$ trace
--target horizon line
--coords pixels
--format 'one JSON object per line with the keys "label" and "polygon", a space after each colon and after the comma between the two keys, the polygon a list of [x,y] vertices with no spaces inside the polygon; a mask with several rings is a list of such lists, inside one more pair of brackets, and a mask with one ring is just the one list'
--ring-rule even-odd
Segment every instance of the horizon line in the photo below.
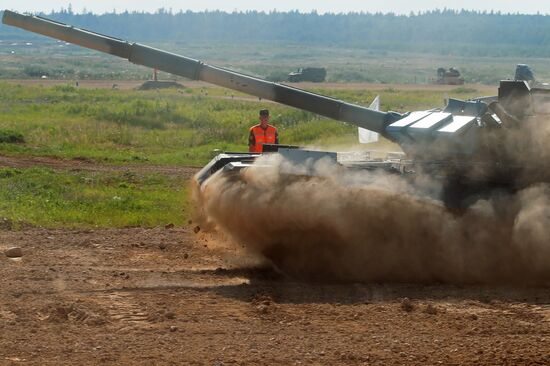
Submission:
{"label": "horizon line", "polygon": [[153,15],[163,13],[171,15],[175,15],[183,13],[193,13],[197,14],[206,13],[211,13],[240,14],[252,12],[263,14],[273,14],[290,13],[327,15],[389,15],[410,17],[411,16],[418,16],[438,12],[453,12],[458,14],[465,13],[472,13],[486,15],[514,15],[537,16],[549,16],[549,13],[542,13],[538,11],[535,13],[507,12],[496,10],[472,10],[474,9],[437,8],[426,10],[410,11],[406,13],[400,13],[391,11],[385,12],[379,11],[375,12],[363,11],[341,11],[335,12],[329,11],[321,12],[315,9],[307,11],[297,9],[289,10],[283,10],[273,9],[268,11],[264,10],[250,9],[235,9],[231,11],[219,9],[205,9],[201,10],[181,9],[173,10],[173,8],[160,7],[154,11],[144,10],[130,10],[126,9],[122,10],[114,9],[110,11],[98,12],[88,11],[85,7],[79,11],[75,11],[70,5],[67,9],[62,7],[58,10],[52,9],[47,12],[43,10],[25,12],[20,10],[2,9],[0,11],[8,10],[26,14],[40,15],[41,14],[46,15],[66,13],[76,15],[82,15],[91,14],[95,15],[142,14],[148,14]]}

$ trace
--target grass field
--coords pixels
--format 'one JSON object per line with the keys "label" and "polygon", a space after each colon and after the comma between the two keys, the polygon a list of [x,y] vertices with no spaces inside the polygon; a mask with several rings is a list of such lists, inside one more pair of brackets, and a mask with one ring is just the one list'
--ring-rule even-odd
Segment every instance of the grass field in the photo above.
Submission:
{"label": "grass field", "polygon": [[171,224],[180,226],[187,223],[191,216],[188,200],[188,183],[177,178],[159,174],[110,173],[86,172],[63,172],[37,167],[25,169],[0,168],[0,215],[3,219],[3,225],[13,229],[22,228],[29,225],[48,227],[116,227],[139,226],[146,227]]}
{"label": "grass field", "polygon": [[[390,51],[382,51],[371,49],[343,47],[338,45],[325,46],[272,43],[268,45],[263,44],[201,43],[157,43],[148,45],[205,61],[211,64],[274,80],[284,80],[289,72],[302,67],[325,67],[327,71],[327,82],[361,82],[393,84],[398,83],[423,84],[430,83],[436,76],[437,68],[454,66],[460,70],[467,83],[480,83],[495,86],[499,80],[513,77],[516,64],[527,63],[532,67],[538,79],[542,81],[550,80],[550,65],[545,58],[527,57],[480,57],[462,56],[451,52],[447,55]],[[141,80],[150,79],[152,72],[147,68],[134,65],[123,59],[45,38],[31,42],[3,40],[0,44],[0,79],[23,78],[37,79],[43,76],[56,79],[78,80],[95,79],[118,80]],[[176,77],[161,72],[159,77],[171,79]]]}
{"label": "grass field", "polygon": [[[16,157],[34,156],[77,160],[112,166],[185,165],[202,166],[220,151],[246,151],[248,127],[256,123],[258,108],[269,107],[273,123],[280,129],[281,143],[327,147],[331,149],[369,149],[373,146],[358,146],[356,127],[309,113],[237,94],[232,98],[230,92],[220,88],[188,88],[181,90],[143,91],[77,88],[69,85],[46,87],[38,85],[21,85],[0,82],[0,155]],[[37,167],[16,170],[8,168],[0,170],[0,216],[16,228],[31,225],[54,227],[101,227],[156,226],[171,223],[182,225],[192,218],[188,200],[187,181],[157,173],[91,172],[55,171]],[[355,86],[351,88],[314,89],[314,91],[368,106],[377,93],[381,95],[383,110],[405,111],[440,106],[447,97],[467,98],[482,93],[475,87],[415,89],[389,87],[374,91]]]}
{"label": "grass field", "polygon": [[[0,144],[0,152],[9,155],[29,155],[87,159],[115,164],[141,163],[203,165],[219,150],[246,150],[248,128],[257,122],[258,108],[267,107],[271,109],[272,121],[280,130],[281,143],[327,145],[335,141],[351,144],[356,142],[356,129],[352,126],[322,118],[310,113],[271,103],[260,102],[255,98],[246,99],[235,96],[236,100],[232,100],[224,89],[217,88],[156,91],[145,92],[112,90],[95,90],[65,86],[46,88],[38,86],[21,86],[5,83],[0,85],[0,131],[11,131],[21,136],[25,142],[21,144]],[[347,101],[368,105],[377,94],[381,95],[383,109],[401,111],[429,108],[442,105],[444,97],[468,98],[481,92],[472,88],[456,88],[447,93],[430,90],[399,90],[389,87],[377,92],[362,89],[314,90]]]}

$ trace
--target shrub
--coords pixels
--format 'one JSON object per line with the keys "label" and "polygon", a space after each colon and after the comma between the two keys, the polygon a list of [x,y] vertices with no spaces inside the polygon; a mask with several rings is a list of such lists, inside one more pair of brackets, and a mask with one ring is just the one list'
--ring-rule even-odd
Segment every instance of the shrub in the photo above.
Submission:
{"label": "shrub", "polygon": [[17,132],[9,130],[0,130],[0,143],[24,143],[25,141],[23,135]]}
{"label": "shrub", "polygon": [[40,66],[33,65],[31,66],[25,66],[23,71],[27,76],[34,77],[50,76],[50,74],[49,70],[45,68]]}

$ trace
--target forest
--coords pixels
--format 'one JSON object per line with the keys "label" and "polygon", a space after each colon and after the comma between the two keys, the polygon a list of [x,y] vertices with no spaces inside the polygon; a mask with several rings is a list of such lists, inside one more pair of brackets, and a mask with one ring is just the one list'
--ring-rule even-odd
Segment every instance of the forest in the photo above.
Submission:
{"label": "forest", "polygon": [[[440,10],[404,15],[373,13],[333,13],[267,12],[250,11],[229,13],[218,11],[192,12],[174,12],[169,9],[159,9],[156,13],[133,12],[95,14],[85,11],[75,12],[71,8],[38,15],[126,39],[144,42],[164,42],[185,43],[216,42],[259,44],[271,45],[278,44],[337,46],[366,49],[379,52],[396,51],[450,55],[492,57],[550,57],[550,15],[505,14],[498,12],[479,12],[463,10]],[[37,36],[2,25],[0,29],[0,40],[31,40]]]}

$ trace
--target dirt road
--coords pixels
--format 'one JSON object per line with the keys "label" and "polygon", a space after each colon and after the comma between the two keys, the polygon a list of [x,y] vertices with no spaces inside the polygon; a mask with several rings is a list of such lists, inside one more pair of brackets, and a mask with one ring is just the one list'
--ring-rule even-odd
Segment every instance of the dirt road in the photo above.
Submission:
{"label": "dirt road", "polygon": [[0,230],[0,251],[15,245],[24,249],[20,260],[0,256],[0,274],[2,281],[0,296],[0,364],[17,365],[99,364],[284,365],[300,364],[305,365],[338,364],[421,365],[432,364],[519,365],[550,364],[550,292],[546,289],[459,287],[439,285],[356,284],[298,283],[267,269],[252,268],[255,260],[220,244],[202,232],[196,234],[190,228],[173,228],[100,230],[83,231],[32,229],[19,232]]}
{"label": "dirt road", "polygon": [[[435,285],[347,283],[304,283],[285,277],[249,255],[202,231],[195,233],[193,225],[185,228],[162,227],[149,229],[53,230],[35,228],[13,231],[0,220],[0,365],[120,364],[167,365],[404,365],[463,365],[550,365],[550,291],[546,288],[466,287]],[[192,167],[112,167],[85,161],[34,157],[22,158],[0,157],[0,166],[28,167],[38,165],[63,170],[97,170],[140,169],[189,178],[197,169]],[[23,258],[10,259],[3,254],[9,247],[22,247]]]}
{"label": "dirt road", "polygon": [[[285,82],[285,84],[304,89],[328,89],[333,90],[342,89],[383,91],[388,89],[407,90],[441,91],[444,92],[459,88],[472,88],[478,90],[482,93],[492,94],[496,93],[496,86],[491,86],[479,84],[467,84],[462,86],[450,85],[422,84],[387,84],[365,83],[314,83],[310,82],[294,83],[289,83]],[[122,80],[79,80],[79,87],[97,89],[112,89],[115,84],[117,89],[124,90],[137,89],[144,81]],[[4,79],[3,81],[13,84],[28,85],[41,85],[51,87],[58,85],[74,84],[74,80],[36,79]],[[214,85],[205,82],[199,81],[186,80],[182,82],[186,88],[194,89],[207,87],[211,87]]]}
{"label": "dirt road", "polygon": [[52,157],[16,156],[0,156],[0,167],[26,168],[38,166],[60,171],[85,171],[108,172],[123,172],[146,173],[156,173],[180,177],[183,179],[189,179],[200,170],[200,167],[182,166],[156,165],[127,165],[123,166],[99,164],[89,159],[64,159]]}

